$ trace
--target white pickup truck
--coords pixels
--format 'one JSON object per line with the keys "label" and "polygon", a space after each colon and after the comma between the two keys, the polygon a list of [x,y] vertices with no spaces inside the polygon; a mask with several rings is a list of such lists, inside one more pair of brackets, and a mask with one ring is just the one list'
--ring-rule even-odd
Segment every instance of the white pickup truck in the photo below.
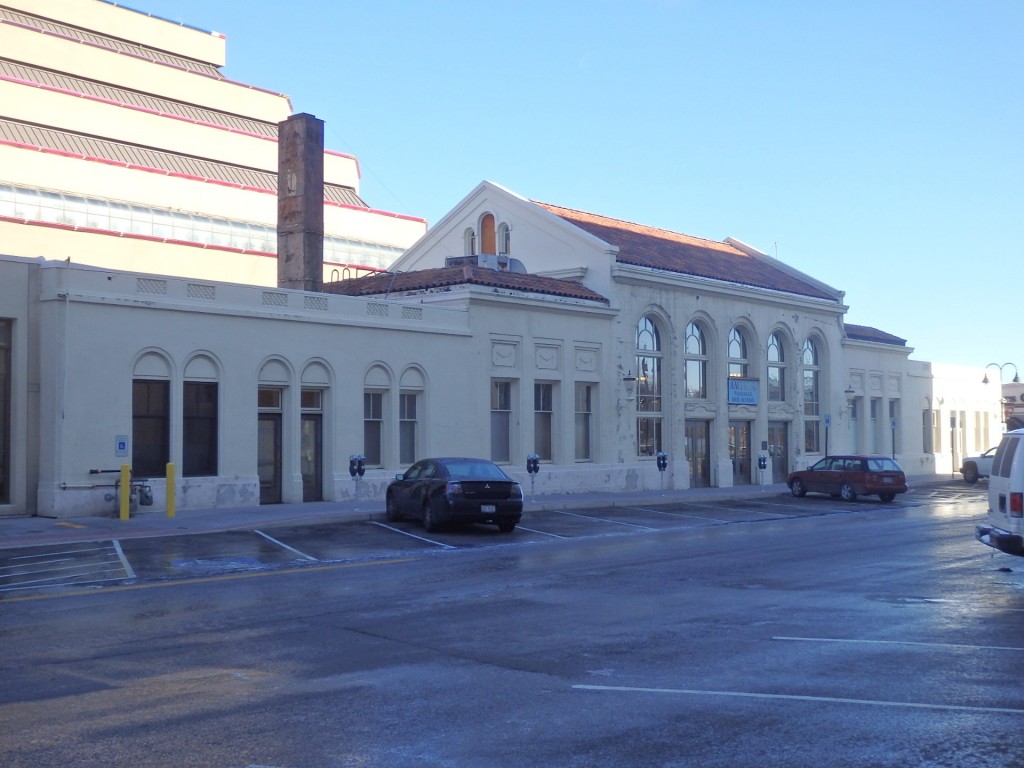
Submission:
{"label": "white pickup truck", "polygon": [[990,476],[996,449],[994,446],[979,456],[967,457],[963,459],[960,471],[965,482],[969,484],[974,484],[981,478],[987,478]]}

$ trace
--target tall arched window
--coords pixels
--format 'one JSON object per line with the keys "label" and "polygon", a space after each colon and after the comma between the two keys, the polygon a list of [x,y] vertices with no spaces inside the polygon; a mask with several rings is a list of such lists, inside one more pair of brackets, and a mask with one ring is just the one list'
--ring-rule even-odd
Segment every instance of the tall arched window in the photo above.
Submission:
{"label": "tall arched window", "polygon": [[809,338],[804,344],[802,357],[803,369],[803,392],[805,433],[804,448],[806,453],[816,453],[820,451],[821,441],[820,375],[819,354],[816,343]]}
{"label": "tall arched window", "polygon": [[637,386],[637,453],[641,456],[652,456],[662,449],[662,386],[661,377],[662,355],[659,331],[652,317],[643,317],[638,324],[636,340],[637,353],[636,358],[638,375]]}
{"label": "tall arched window", "polygon": [[498,254],[508,255],[511,251],[511,227],[506,223],[501,223],[498,228]]}
{"label": "tall arched window", "polygon": [[480,224],[480,254],[496,254],[496,244],[495,239],[496,235],[495,228],[495,219],[492,213],[486,213],[481,217]]}
{"label": "tall arched window", "polygon": [[476,254],[476,238],[474,230],[471,228],[467,228],[464,233],[464,255],[471,256]]}
{"label": "tall arched window", "polygon": [[684,343],[686,394],[687,398],[694,399],[707,399],[707,352],[705,336],[699,324],[692,322],[687,325]]}
{"label": "tall arched window", "polygon": [[785,354],[781,336],[778,332],[774,332],[768,337],[767,352],[767,400],[774,402],[783,402],[785,398]]}
{"label": "tall arched window", "polygon": [[729,364],[728,373],[729,377],[737,377],[746,378],[748,375],[748,357],[746,340],[742,330],[738,327],[732,329],[730,333],[728,347]]}

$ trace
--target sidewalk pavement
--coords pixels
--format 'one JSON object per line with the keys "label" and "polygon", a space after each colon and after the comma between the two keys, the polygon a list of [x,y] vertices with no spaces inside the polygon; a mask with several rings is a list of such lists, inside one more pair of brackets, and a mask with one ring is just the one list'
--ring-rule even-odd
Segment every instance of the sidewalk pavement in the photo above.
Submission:
{"label": "sidewalk pavement", "polygon": [[[286,525],[312,525],[385,519],[384,500],[363,499],[249,507],[177,510],[173,518],[167,516],[165,511],[142,507],[125,521],[115,515],[66,518],[30,517],[0,517],[0,549],[121,539],[197,534],[265,528]],[[781,484],[657,491],[653,490],[599,493],[527,494],[524,506],[524,520],[531,512],[623,506],[655,505],[716,500],[769,498],[789,493],[787,485]],[[953,482],[943,476],[928,476],[907,479],[911,490]]]}

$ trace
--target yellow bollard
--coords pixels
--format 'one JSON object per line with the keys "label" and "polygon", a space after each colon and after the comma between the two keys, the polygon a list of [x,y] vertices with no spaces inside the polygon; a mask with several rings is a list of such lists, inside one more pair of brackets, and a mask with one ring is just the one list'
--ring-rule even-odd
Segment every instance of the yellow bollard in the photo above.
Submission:
{"label": "yellow bollard", "polygon": [[175,478],[175,466],[173,462],[166,465],[166,488],[167,510],[167,518],[175,518],[175,493],[176,489]]}
{"label": "yellow bollard", "polygon": [[130,515],[131,472],[130,466],[126,464],[122,464],[120,474],[119,513],[120,520],[128,520]]}

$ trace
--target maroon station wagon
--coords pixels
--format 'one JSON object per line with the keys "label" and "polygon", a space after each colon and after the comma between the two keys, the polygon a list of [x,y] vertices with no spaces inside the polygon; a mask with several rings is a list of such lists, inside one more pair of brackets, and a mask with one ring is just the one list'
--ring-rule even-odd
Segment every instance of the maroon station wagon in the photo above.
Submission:
{"label": "maroon station wagon", "polygon": [[843,455],[823,458],[807,469],[790,473],[786,482],[794,496],[803,497],[807,492],[823,493],[849,501],[855,500],[858,495],[877,495],[884,502],[892,501],[897,494],[907,492],[908,488],[904,471],[893,459],[883,456],[857,455]]}

